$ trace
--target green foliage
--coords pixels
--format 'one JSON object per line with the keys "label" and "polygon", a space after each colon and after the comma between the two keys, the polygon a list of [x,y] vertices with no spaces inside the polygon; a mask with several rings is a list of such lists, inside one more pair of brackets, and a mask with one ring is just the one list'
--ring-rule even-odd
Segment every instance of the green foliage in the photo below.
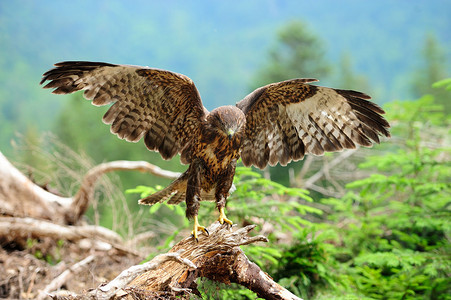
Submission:
{"label": "green foliage", "polygon": [[443,87],[447,90],[451,90],[451,78],[447,78],[436,82],[431,86],[434,88],[439,88]]}
{"label": "green foliage", "polygon": [[[327,57],[337,65],[340,53],[346,52],[351,55],[358,70],[363,71],[377,87],[381,99],[390,99],[386,96],[395,91],[398,98],[406,94],[405,79],[418,60],[417,52],[402,49],[418,49],[418,37],[432,31],[443,44],[445,50],[451,48],[448,36],[450,21],[446,12],[450,10],[450,4],[442,0],[419,2],[412,6],[396,1],[357,2],[347,5],[330,0],[306,4],[301,1],[277,2],[241,1],[238,5],[232,2],[205,1],[181,2],[176,7],[167,1],[140,1],[139,5],[130,5],[126,2],[101,0],[94,3],[66,1],[59,6],[52,6],[53,0],[37,1],[0,1],[0,144],[4,153],[13,154],[9,143],[17,131],[23,134],[29,127],[36,128],[38,132],[51,129],[56,116],[65,103],[61,95],[50,96],[48,90],[42,90],[38,85],[39,77],[55,62],[69,59],[104,60],[112,62],[148,65],[184,73],[194,79],[199,88],[207,108],[211,109],[221,104],[230,104],[240,99],[245,93],[250,83],[245,79],[251,77],[257,67],[265,58],[265,50],[271,43],[276,30],[282,24],[291,20],[305,20],[309,28],[327,42]],[[101,17],[97,13],[105,7],[109,7]],[[121,47],[117,47],[117,36],[121,37]],[[317,75],[299,73],[295,77]],[[121,14],[121,22],[117,22],[117,14]],[[450,55],[449,50],[446,55],[449,63]]]}
{"label": "green foliage", "polygon": [[305,299],[309,299],[317,290],[326,288],[332,288],[336,286],[335,282],[340,279],[334,275],[331,263],[331,258],[329,253],[333,252],[332,245],[326,242],[334,239],[335,233],[331,230],[319,230],[320,226],[305,228],[296,233],[294,237],[294,242],[290,245],[285,246],[277,263],[275,272],[272,273],[273,278],[292,292],[297,295]]}
{"label": "green foliage", "polygon": [[222,283],[219,284],[208,279],[204,278],[197,279],[198,289],[200,292],[202,299],[214,300],[221,299],[250,300],[259,299],[255,293],[238,285],[233,283],[229,285]]}
{"label": "green foliage", "polygon": [[[26,248],[38,259],[46,261],[49,265],[54,265],[58,264],[61,260],[62,256],[61,251],[64,245],[64,240],[60,240],[56,241],[55,247],[49,247],[48,249],[42,248],[41,250],[42,245],[39,240],[30,238],[28,238],[26,242]],[[47,252],[49,248],[51,252]]]}
{"label": "green foliage", "polygon": [[441,106],[436,104],[432,96],[426,96],[414,102],[395,102],[386,109],[392,114],[387,117],[395,125],[392,131],[396,142],[395,146],[383,155],[370,158],[359,167],[379,171],[367,178],[348,184],[347,189],[355,190],[340,199],[326,199],[322,201],[334,207],[335,212],[328,219],[341,226],[336,232],[341,242],[332,253],[336,261],[341,263],[341,275],[344,287],[375,299],[449,299],[450,289],[451,260],[449,238],[451,231],[451,213],[450,209],[451,189],[451,172],[449,138],[450,123]]}
{"label": "green foliage", "polygon": [[298,199],[302,199],[311,202],[312,200],[308,195],[307,191],[302,189],[286,187],[269,179],[264,178],[261,174],[244,167],[237,167],[234,182],[236,186],[236,190],[229,199],[227,209],[230,216],[246,222],[252,222],[251,217],[255,218],[259,218],[270,222],[274,225],[278,225],[284,230],[300,229],[309,222],[299,217],[299,215],[304,215],[307,213],[321,214],[321,211],[310,206],[300,204]]}

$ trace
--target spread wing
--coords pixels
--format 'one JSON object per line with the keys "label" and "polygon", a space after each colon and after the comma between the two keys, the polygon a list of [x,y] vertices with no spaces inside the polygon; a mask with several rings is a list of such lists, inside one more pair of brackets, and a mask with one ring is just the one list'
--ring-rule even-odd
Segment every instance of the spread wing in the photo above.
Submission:
{"label": "spread wing", "polygon": [[379,143],[379,135],[389,137],[389,123],[381,116],[384,112],[379,106],[369,101],[370,96],[356,91],[335,89],[306,84],[318,80],[312,79],[295,79],[267,85],[256,90],[237,103],[237,107],[241,109],[246,115],[246,127],[241,156],[245,166],[253,165],[263,169],[267,164],[274,165],[278,163],[285,165],[292,160],[300,160],[307,154],[321,155],[328,151],[340,151],[344,149],[354,149],[356,145],[371,146],[374,142]]}
{"label": "spread wing", "polygon": [[103,118],[104,123],[111,124],[111,132],[128,141],[137,142],[143,137],[147,147],[151,150],[159,151],[164,159],[168,159],[181,152],[194,136],[198,135],[200,124],[204,119],[206,111],[202,104],[200,96],[193,82],[186,76],[172,72],[144,67],[112,64],[95,62],[68,62],[55,63],[55,67],[44,74],[41,82],[50,81],[43,88],[54,88],[53,93],[58,94],[67,94],[84,89],[84,97],[97,106],[112,104]]}

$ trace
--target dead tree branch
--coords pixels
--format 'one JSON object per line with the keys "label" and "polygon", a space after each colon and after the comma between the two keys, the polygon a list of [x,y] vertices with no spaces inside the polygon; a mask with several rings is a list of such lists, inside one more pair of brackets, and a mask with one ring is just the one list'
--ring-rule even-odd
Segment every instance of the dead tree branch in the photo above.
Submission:
{"label": "dead tree branch", "polygon": [[355,153],[355,150],[347,150],[343,152],[340,155],[335,158],[328,164],[327,168],[322,168],[316,173],[307,180],[305,182],[303,185],[304,188],[308,188],[312,185],[322,177],[323,177],[328,170],[333,168],[334,167],[338,164],[342,162],[347,158],[351,156]]}
{"label": "dead tree branch", "polygon": [[36,239],[41,239],[47,237],[56,240],[65,240],[75,242],[80,242],[80,247],[107,250],[114,248],[124,253],[128,253],[138,257],[142,255],[126,246],[121,236],[115,232],[104,227],[91,225],[73,226],[56,224],[48,221],[31,218],[0,217],[0,240],[7,243],[13,242],[19,245],[25,246],[26,242],[29,238]]}
{"label": "dead tree branch", "polygon": [[50,237],[56,240],[60,239],[72,241],[77,241],[85,238],[98,239],[113,244],[118,243],[122,243],[122,238],[115,232],[103,227],[90,225],[76,226],[71,226],[55,224],[49,221],[39,220],[32,218],[25,218],[3,217],[0,220],[0,237],[8,238],[11,241],[17,241],[21,239],[33,238]]}
{"label": "dead tree branch", "polygon": [[90,255],[81,261],[75,264],[67,269],[57,277],[41,291],[38,295],[36,299],[41,300],[45,299],[51,292],[56,290],[60,288],[71,278],[77,273],[84,269],[87,265],[95,259],[96,255]]}
{"label": "dead tree branch", "polygon": [[103,163],[95,167],[88,172],[83,179],[79,190],[74,197],[70,207],[71,213],[69,223],[74,225],[86,211],[89,205],[90,199],[93,197],[95,185],[99,177],[106,173],[114,171],[135,170],[142,172],[146,172],[164,178],[174,179],[181,175],[180,173],[164,170],[156,166],[144,161],[113,161],[111,162]]}
{"label": "dead tree branch", "polygon": [[141,265],[133,266],[121,272],[119,276],[118,276],[107,284],[103,285],[96,289],[90,292],[90,296],[94,297],[95,299],[104,300],[111,299],[118,295],[126,293],[123,289],[135,278],[139,275],[145,272],[159,268],[162,264],[168,261],[174,261],[186,265],[190,268],[197,268],[190,260],[180,257],[180,252],[175,252],[163,254],[158,255],[152,260]]}
{"label": "dead tree branch", "polygon": [[93,168],[87,173],[83,179],[79,190],[74,197],[62,197],[49,192],[37,185],[23,174],[8,161],[0,151],[0,214],[9,216],[20,217],[30,217],[39,219],[50,220],[58,224],[76,224],[85,213],[94,194],[94,189],[97,181],[103,174],[114,171],[133,170],[149,173],[164,178],[174,179],[178,177],[180,173],[164,170],[156,166],[144,161],[114,161],[101,164]]}
{"label": "dead tree branch", "polygon": [[[333,169],[333,168],[357,152],[354,150],[346,150],[329,162],[324,164],[322,168],[313,175],[308,178],[307,180],[303,180],[313,160],[313,156],[308,156],[301,171],[298,176],[296,181],[300,183],[300,187],[307,189],[311,189],[319,192],[326,195],[336,197],[340,197],[345,192],[341,187],[337,187],[333,179],[332,181],[328,170]],[[323,177],[326,177],[335,187],[338,191],[331,191],[321,187],[314,184]]]}
{"label": "dead tree branch", "polygon": [[50,220],[60,224],[64,222],[63,217],[73,199],[58,196],[47,191],[35,184],[11,164],[0,151],[0,214],[21,217],[31,217]]}

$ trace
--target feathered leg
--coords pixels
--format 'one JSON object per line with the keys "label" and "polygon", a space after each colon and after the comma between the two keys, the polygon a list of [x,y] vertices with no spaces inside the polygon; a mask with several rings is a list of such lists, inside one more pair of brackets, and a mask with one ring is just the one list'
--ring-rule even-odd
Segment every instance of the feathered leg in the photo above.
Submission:
{"label": "feathered leg", "polygon": [[186,195],[186,204],[187,206],[186,211],[186,215],[188,219],[194,219],[194,225],[192,235],[198,242],[198,230],[202,231],[208,235],[208,231],[204,227],[199,225],[198,220],[198,212],[200,204],[200,198],[201,186],[200,188],[201,180],[200,182],[201,171],[196,163],[193,163],[190,167],[187,184]]}
{"label": "feathered leg", "polygon": [[227,198],[229,195],[229,191],[232,186],[236,165],[236,160],[232,160],[232,161],[224,175],[224,179],[218,181],[215,195],[216,201],[216,205],[219,211],[219,216],[218,221],[222,224],[226,223],[233,226],[233,222],[226,217],[224,210]]}

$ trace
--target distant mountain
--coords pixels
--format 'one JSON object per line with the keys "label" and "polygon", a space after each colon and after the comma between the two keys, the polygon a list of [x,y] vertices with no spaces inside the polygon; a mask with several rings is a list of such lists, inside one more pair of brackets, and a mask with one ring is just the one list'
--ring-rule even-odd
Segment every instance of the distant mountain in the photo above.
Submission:
{"label": "distant mountain", "polygon": [[[182,73],[192,78],[198,87],[208,110],[222,104],[233,104],[247,94],[255,71],[265,63],[268,48],[274,43],[277,30],[289,20],[301,19],[325,42],[331,62],[337,63],[344,53],[350,56],[357,72],[367,77],[376,101],[380,103],[409,97],[410,74],[418,65],[419,52],[426,34],[434,32],[445,49],[451,49],[451,1],[443,0],[422,1],[402,0],[359,1],[355,0],[293,1],[258,0],[246,1],[113,1],[109,0],[91,1],[29,1],[0,1],[0,150],[6,149],[15,131],[24,132],[27,127],[36,127],[40,130],[49,130],[64,101],[62,96],[52,96],[38,85],[42,73],[56,62],[66,60],[89,60],[152,66]],[[448,50],[447,57],[451,63],[451,54]],[[330,78],[325,84],[334,85]],[[298,77],[309,77],[308,73]]]}

